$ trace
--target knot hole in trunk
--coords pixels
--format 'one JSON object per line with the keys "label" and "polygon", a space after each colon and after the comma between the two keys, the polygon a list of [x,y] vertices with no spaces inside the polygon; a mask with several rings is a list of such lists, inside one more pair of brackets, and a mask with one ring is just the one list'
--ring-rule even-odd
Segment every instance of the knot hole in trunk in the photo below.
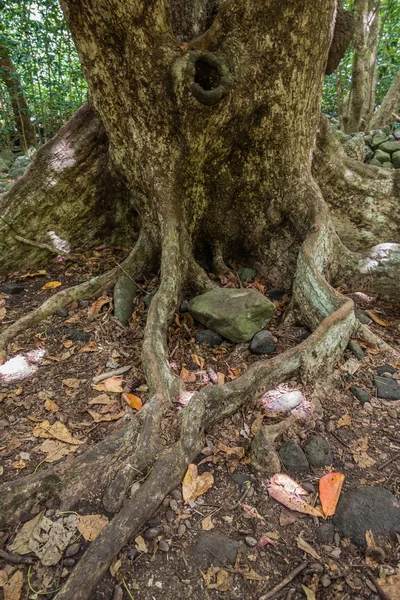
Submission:
{"label": "knot hole in trunk", "polygon": [[192,77],[194,73],[194,79],[191,88],[192,94],[200,103],[210,106],[218,104],[227,94],[231,83],[230,73],[220,58],[215,56],[210,53],[203,53],[196,56],[192,56]]}

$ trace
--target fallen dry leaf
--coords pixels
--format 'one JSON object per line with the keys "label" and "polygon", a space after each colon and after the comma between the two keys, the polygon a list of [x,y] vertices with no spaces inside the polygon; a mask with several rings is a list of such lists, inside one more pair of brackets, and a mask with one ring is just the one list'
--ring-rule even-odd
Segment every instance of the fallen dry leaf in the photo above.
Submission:
{"label": "fallen dry leaf", "polygon": [[217,384],[220,385],[224,385],[225,381],[225,375],[223,373],[219,372],[217,372]]}
{"label": "fallen dry leaf", "polygon": [[0,299],[0,322],[5,318],[6,314],[5,301],[4,299]]}
{"label": "fallen dry leaf", "polygon": [[215,528],[215,526],[212,520],[212,516],[210,515],[203,519],[202,522],[202,529],[206,531],[209,531]]}
{"label": "fallen dry leaf", "polygon": [[340,428],[346,426],[350,426],[352,422],[350,415],[346,414],[339,419],[337,423],[337,427]]}
{"label": "fallen dry leaf", "polygon": [[389,327],[393,326],[393,323],[387,321],[381,318],[374,313],[374,312],[370,310],[366,310],[365,313],[376,323],[381,326],[385,327]]}
{"label": "fallen dry leaf", "polygon": [[283,474],[276,474],[271,479],[267,487],[268,492],[270,496],[288,508],[302,513],[320,517],[324,516],[322,512],[319,509],[312,506],[303,498],[309,495],[306,490],[287,475]]}
{"label": "fallen dry leaf", "polygon": [[94,352],[98,352],[99,350],[99,348],[96,342],[94,341],[92,341],[88,343],[79,350],[79,353],[85,353]]}
{"label": "fallen dry leaf", "polygon": [[321,560],[321,558],[319,554],[313,549],[311,545],[307,542],[299,535],[296,540],[298,548],[305,552],[311,556],[316,560]]}
{"label": "fallen dry leaf", "polygon": [[[205,582],[208,589],[214,589],[221,592],[227,592],[231,587],[231,580],[227,571],[218,567],[210,567],[206,573],[201,572]],[[212,582],[215,577],[215,581],[213,584]]]}
{"label": "fallen dry leaf", "polygon": [[57,420],[52,426],[48,420],[46,420],[36,425],[33,431],[33,435],[36,437],[48,438],[52,438],[69,444],[78,445],[83,444],[84,442],[73,437],[64,424]]}
{"label": "fallen dry leaf", "polygon": [[208,472],[198,475],[198,470],[196,464],[189,464],[188,468],[182,483],[182,492],[185,505],[190,500],[194,501],[198,497],[206,493],[211,488],[214,483],[214,478],[212,474]]}
{"label": "fallen dry leaf", "polygon": [[99,514],[92,514],[90,515],[79,515],[79,521],[77,527],[78,530],[82,535],[86,541],[92,542],[99,534],[109,522],[108,518],[106,516]]}
{"label": "fallen dry leaf", "polygon": [[72,378],[62,379],[62,384],[69,388],[75,389],[79,388],[80,384],[80,380]]}
{"label": "fallen dry leaf", "polygon": [[92,399],[88,402],[88,405],[105,405],[112,404],[113,400],[106,394],[101,394]]}
{"label": "fallen dry leaf", "polygon": [[45,290],[54,289],[58,287],[62,286],[62,283],[58,281],[50,281],[52,282],[48,282],[40,289]]}
{"label": "fallen dry leaf", "polygon": [[302,584],[302,587],[306,596],[307,600],[316,600],[315,592],[306,586]]}
{"label": "fallen dry leaf", "polygon": [[18,459],[20,460],[15,461],[12,463],[12,467],[17,470],[21,470],[25,468],[26,466],[26,464],[24,460],[22,459]]}
{"label": "fallen dry leaf", "polygon": [[353,455],[353,459],[356,464],[361,468],[369,468],[377,462],[367,454],[368,446],[368,439],[366,436],[358,439],[352,443],[350,447]]}
{"label": "fallen dry leaf", "polygon": [[340,495],[343,483],[345,478],[343,474],[336,472],[331,472],[322,477],[319,481],[319,493],[322,509],[326,517],[332,516],[335,514],[336,508]]}
{"label": "fallen dry leaf", "polygon": [[121,419],[126,414],[124,410],[123,410],[116,414],[100,414],[96,412],[89,409],[88,408],[88,413],[92,416],[93,420],[98,423],[102,422],[106,422],[115,421]]}
{"label": "fallen dry leaf", "polygon": [[135,545],[137,550],[142,553],[147,553],[148,551],[147,545],[146,544],[142,536],[139,536],[135,538]]}
{"label": "fallen dry leaf", "polygon": [[91,318],[92,317],[99,313],[99,312],[104,305],[109,304],[112,300],[112,298],[107,296],[102,296],[92,303],[88,310],[88,314]]}
{"label": "fallen dry leaf", "polygon": [[195,354],[192,354],[191,356],[192,360],[196,365],[200,367],[200,369],[204,369],[205,363],[205,359]]}
{"label": "fallen dry leaf", "polygon": [[29,541],[38,524],[42,521],[44,514],[45,513],[41,512],[32,519],[23,524],[23,525],[15,537],[11,545],[8,546],[9,550],[10,550],[20,555],[25,555],[31,552]]}
{"label": "fallen dry leaf", "polygon": [[122,565],[122,563],[121,559],[119,559],[115,561],[110,565],[110,572],[111,576],[115,578]]}
{"label": "fallen dry leaf", "polygon": [[45,408],[47,411],[54,412],[58,412],[60,409],[58,405],[53,401],[49,398],[47,398],[45,402]]}
{"label": "fallen dry leaf", "polygon": [[180,379],[185,382],[188,383],[194,383],[196,380],[196,375],[194,372],[190,371],[184,367],[182,367],[180,375]]}
{"label": "fallen dry leaf", "polygon": [[122,397],[128,405],[132,408],[136,410],[140,410],[140,409],[143,405],[141,398],[133,394],[128,393],[124,393],[123,392]]}
{"label": "fallen dry leaf", "polygon": [[3,587],[4,600],[20,600],[23,584],[23,572],[18,570],[10,577]]}
{"label": "fallen dry leaf", "polygon": [[92,386],[92,388],[98,391],[102,391],[114,393],[122,393],[123,391],[122,385],[123,381],[122,377],[113,376],[104,380],[100,383]]}
{"label": "fallen dry leaf", "polygon": [[252,581],[265,581],[269,579],[269,576],[263,576],[259,574],[249,567],[245,567],[245,568],[239,570],[238,572],[246,579]]}
{"label": "fallen dry leaf", "polygon": [[62,442],[57,440],[47,439],[37,448],[42,452],[46,454],[45,462],[50,463],[57,461],[66,456],[72,454],[77,451],[79,446]]}
{"label": "fallen dry leaf", "polygon": [[245,504],[242,503],[240,506],[245,512],[248,516],[252,518],[256,518],[260,520],[265,521],[264,517],[262,517],[255,507]]}
{"label": "fallen dry leaf", "polygon": [[391,600],[398,600],[400,597],[400,572],[396,573],[396,574],[389,576],[385,578],[380,578],[377,580],[379,585]]}
{"label": "fallen dry leaf", "polygon": [[38,270],[37,272],[24,274],[19,276],[21,278],[19,279],[31,278],[39,276],[42,276],[47,274],[46,270]]}

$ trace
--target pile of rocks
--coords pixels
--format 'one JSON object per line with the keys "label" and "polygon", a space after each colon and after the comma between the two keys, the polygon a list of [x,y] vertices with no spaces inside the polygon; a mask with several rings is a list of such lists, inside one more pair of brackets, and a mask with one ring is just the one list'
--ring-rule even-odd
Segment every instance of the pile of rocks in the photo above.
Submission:
{"label": "pile of rocks", "polygon": [[377,166],[390,169],[400,169],[400,123],[385,126],[380,129],[365,133],[346,134],[338,128],[337,122],[332,122],[337,136],[341,143],[346,154],[352,158]]}
{"label": "pile of rocks", "polygon": [[9,190],[17,178],[24,174],[31,162],[31,158],[27,156],[21,155],[17,156],[12,152],[8,150],[2,150],[0,153],[0,194],[4,193]]}

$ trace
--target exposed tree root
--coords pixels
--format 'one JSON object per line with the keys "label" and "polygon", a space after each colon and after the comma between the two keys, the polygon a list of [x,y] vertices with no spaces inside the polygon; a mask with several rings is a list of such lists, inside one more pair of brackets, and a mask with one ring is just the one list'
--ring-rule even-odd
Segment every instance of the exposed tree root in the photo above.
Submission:
{"label": "exposed tree root", "polygon": [[[0,363],[4,361],[7,355],[7,346],[16,336],[55,313],[58,309],[70,305],[73,301],[94,296],[116,282],[121,273],[121,268],[118,266],[99,276],[93,278],[83,283],[56,293],[52,296],[40,306],[14,323],[0,334]],[[121,265],[126,271],[134,277],[140,275],[143,270],[144,265],[152,260],[152,247],[144,233],[141,233],[138,241],[134,248],[129,255]]]}

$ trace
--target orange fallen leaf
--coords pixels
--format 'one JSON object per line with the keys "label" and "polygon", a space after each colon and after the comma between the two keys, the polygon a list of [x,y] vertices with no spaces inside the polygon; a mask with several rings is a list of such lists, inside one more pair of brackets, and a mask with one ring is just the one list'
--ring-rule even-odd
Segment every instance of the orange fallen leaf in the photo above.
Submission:
{"label": "orange fallen leaf", "polygon": [[336,508],[340,495],[345,476],[343,474],[336,472],[331,472],[322,477],[319,481],[319,494],[322,507],[324,513],[327,517],[335,515]]}
{"label": "orange fallen leaf", "polygon": [[107,296],[103,296],[99,298],[94,302],[93,302],[88,311],[89,316],[92,317],[97,314],[98,314],[102,307],[112,301],[112,298]]}
{"label": "orange fallen leaf", "polygon": [[48,411],[53,412],[57,412],[60,410],[58,405],[53,401],[49,398],[47,398],[45,402],[45,409]]}
{"label": "orange fallen leaf", "polygon": [[95,341],[91,341],[80,349],[79,352],[81,353],[96,352],[100,349]]}
{"label": "orange fallen leaf", "polygon": [[93,514],[91,515],[79,515],[79,521],[77,527],[78,531],[81,533],[85,540],[90,542],[94,540],[109,522],[108,518],[106,516],[99,514]]}
{"label": "orange fallen leaf", "polygon": [[84,442],[73,437],[64,424],[57,420],[52,426],[48,420],[45,420],[36,425],[33,431],[33,435],[36,437],[49,438],[56,439],[63,442],[75,445],[79,445],[84,443]]}
{"label": "orange fallen leaf", "polygon": [[389,327],[393,326],[393,323],[387,321],[381,318],[374,313],[374,312],[370,310],[366,310],[365,313],[376,323],[381,326],[385,327]]}
{"label": "orange fallen leaf", "polygon": [[337,423],[337,427],[340,428],[346,426],[350,426],[352,421],[350,415],[346,414],[339,419]]}
{"label": "orange fallen leaf", "polygon": [[276,474],[271,479],[267,487],[268,492],[270,496],[288,508],[309,515],[320,517],[324,517],[323,513],[318,509],[309,504],[305,499],[308,493],[303,487],[298,484],[287,475],[283,474]]}
{"label": "orange fallen leaf", "polygon": [[62,286],[62,283],[58,281],[51,281],[49,282],[48,282],[40,289],[45,290],[54,289],[58,287]]}
{"label": "orange fallen leaf", "polygon": [[142,400],[137,396],[133,394],[128,393],[124,393],[123,392],[122,397],[128,405],[132,408],[136,410],[140,410],[140,409],[143,405]]}
{"label": "orange fallen leaf", "polygon": [[190,371],[184,367],[182,367],[180,375],[180,379],[185,382],[188,383],[194,383],[196,380],[196,375],[195,373]]}
{"label": "orange fallen leaf", "polygon": [[202,475],[198,475],[198,470],[196,464],[189,464],[188,468],[182,483],[182,493],[185,504],[187,504],[189,500],[194,500],[198,497],[204,494],[211,488],[214,483],[214,478],[212,474],[208,472],[203,473]]}

